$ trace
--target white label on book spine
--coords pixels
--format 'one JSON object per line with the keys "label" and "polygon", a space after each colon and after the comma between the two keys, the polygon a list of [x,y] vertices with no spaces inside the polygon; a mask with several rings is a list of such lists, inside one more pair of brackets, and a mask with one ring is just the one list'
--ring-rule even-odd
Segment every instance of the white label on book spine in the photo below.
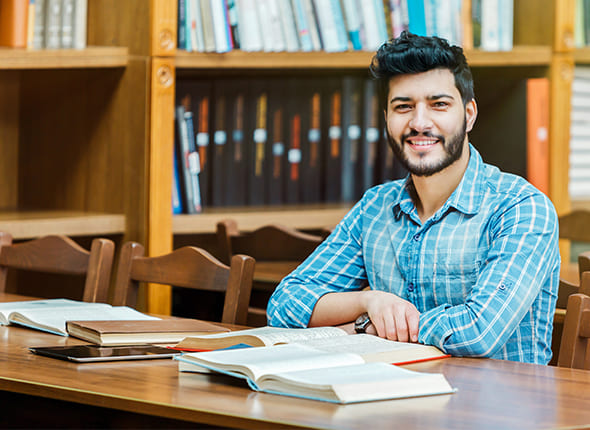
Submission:
{"label": "white label on book spine", "polygon": [[225,131],[221,130],[217,130],[214,134],[214,143],[217,145],[223,145],[225,144],[227,140],[227,136]]}
{"label": "white label on book spine", "polygon": [[374,127],[369,127],[371,128],[367,128],[366,133],[366,138],[368,142],[376,142],[379,138],[379,131],[378,129]]}
{"label": "white label on book spine", "polygon": [[274,142],[272,146],[272,150],[273,156],[282,156],[284,152],[284,144],[281,142]]}
{"label": "white label on book spine", "polygon": [[340,126],[331,126],[329,129],[329,138],[332,139],[340,139],[341,137],[341,130]]}
{"label": "white label on book spine", "polygon": [[301,162],[301,153],[300,149],[296,148],[295,148],[288,150],[288,159],[289,163],[293,164],[297,164]]}
{"label": "white label on book spine", "polygon": [[266,142],[267,138],[267,134],[266,129],[257,128],[259,129],[255,129],[253,134],[254,142],[258,143],[262,143]]}
{"label": "white label on book spine", "polygon": [[197,145],[201,147],[208,146],[209,142],[209,134],[205,132],[198,132],[196,136],[196,141]]}
{"label": "white label on book spine", "polygon": [[361,130],[360,126],[356,125],[350,125],[348,128],[348,137],[353,140],[356,140],[360,138],[361,134]]}
{"label": "white label on book spine", "polygon": [[200,160],[199,155],[197,152],[193,152],[188,154],[188,165],[189,171],[193,174],[199,174],[200,172]]}
{"label": "white label on book spine", "polygon": [[243,131],[241,130],[234,130],[232,134],[234,143],[235,142],[241,142],[243,139]]}
{"label": "white label on book spine", "polygon": [[310,129],[308,133],[308,140],[311,142],[316,142],[320,141],[321,136],[320,131],[319,129]]}

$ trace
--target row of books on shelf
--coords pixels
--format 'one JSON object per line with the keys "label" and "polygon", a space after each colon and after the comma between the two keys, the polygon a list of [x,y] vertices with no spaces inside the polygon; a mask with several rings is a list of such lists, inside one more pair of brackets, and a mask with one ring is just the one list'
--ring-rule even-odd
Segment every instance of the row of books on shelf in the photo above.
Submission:
{"label": "row of books on shelf", "polygon": [[574,78],[572,86],[572,106],[571,113],[569,179],[569,193],[572,198],[586,198],[590,197],[590,67],[586,66],[576,66],[574,74]]}
{"label": "row of books on shelf", "polygon": [[397,36],[404,30],[421,35],[435,35],[446,39],[453,44],[470,48],[474,47],[492,51],[512,49],[513,21],[513,0],[178,0],[178,48],[186,51],[223,53],[236,49],[248,51],[280,52],[315,51],[338,52],[350,50],[363,50],[374,51],[385,41]]}
{"label": "row of books on shelf", "polygon": [[174,213],[197,213],[204,207],[315,203],[322,202],[335,203],[356,201],[370,186],[406,175],[393,158],[384,135],[384,125],[374,81],[354,76],[341,77],[245,79],[179,80],[177,88],[174,200]]}
{"label": "row of books on shelf", "polygon": [[87,41],[87,0],[1,0],[0,5],[0,46],[6,46],[16,48],[41,49],[85,49]]}
{"label": "row of books on shelf", "polygon": [[576,7],[575,13],[574,38],[576,47],[581,47],[590,46],[590,0],[576,0],[575,8]]}

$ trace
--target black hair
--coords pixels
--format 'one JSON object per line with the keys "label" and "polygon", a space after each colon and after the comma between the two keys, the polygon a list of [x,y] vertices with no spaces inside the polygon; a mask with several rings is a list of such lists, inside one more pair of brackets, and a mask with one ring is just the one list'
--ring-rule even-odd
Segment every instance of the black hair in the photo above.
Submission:
{"label": "black hair", "polygon": [[453,73],[456,86],[460,92],[464,106],[474,98],[473,78],[462,48],[458,46],[452,46],[444,39],[434,36],[430,37],[420,36],[404,31],[398,37],[382,44],[372,59],[370,67],[370,73],[377,81],[383,108],[387,110],[387,99],[389,91],[389,83],[392,78],[399,75],[423,73],[438,68],[448,69]]}

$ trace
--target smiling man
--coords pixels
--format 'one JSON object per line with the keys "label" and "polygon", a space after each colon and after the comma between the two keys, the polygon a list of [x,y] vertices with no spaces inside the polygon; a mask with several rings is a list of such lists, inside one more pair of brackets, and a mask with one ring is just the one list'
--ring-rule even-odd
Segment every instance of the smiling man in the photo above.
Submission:
{"label": "smiling man", "polygon": [[[558,224],[554,207],[544,195],[523,179],[484,163],[476,149],[469,143],[467,134],[473,128],[477,115],[472,76],[461,48],[436,37],[422,37],[403,32],[400,37],[382,45],[373,59],[371,71],[381,87],[388,140],[395,155],[409,171],[407,178],[371,188],[308,259],[280,283],[270,300],[267,311],[270,325],[296,327],[336,325],[351,332],[366,332],[397,341],[431,344],[452,355],[485,357],[546,364],[551,357],[552,324],[559,278]],[[498,139],[502,138],[502,125],[498,124]]]}

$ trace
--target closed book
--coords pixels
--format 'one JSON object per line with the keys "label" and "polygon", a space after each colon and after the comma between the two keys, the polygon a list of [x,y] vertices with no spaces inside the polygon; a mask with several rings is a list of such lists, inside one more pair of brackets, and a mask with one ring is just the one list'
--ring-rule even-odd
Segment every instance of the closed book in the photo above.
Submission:
{"label": "closed book", "polygon": [[263,51],[263,44],[260,26],[259,23],[255,0],[238,0],[238,26],[240,30],[240,46],[242,51]]}
{"label": "closed book", "polygon": [[188,129],[188,123],[186,119],[187,113],[192,122],[192,113],[185,110],[184,106],[178,105],[175,110],[176,132],[176,137],[175,142],[177,143],[179,158],[179,172],[181,179],[181,185],[183,200],[183,206],[188,214],[192,214],[199,213],[202,208],[199,186],[199,167],[198,154],[195,149],[194,142],[190,137]]}
{"label": "closed book", "polygon": [[353,50],[362,50],[361,33],[361,26],[360,11],[357,7],[357,4],[355,0],[342,0],[342,7],[345,19],[350,45]]}
{"label": "closed book", "polygon": [[266,83],[260,80],[255,80],[250,82],[250,87],[248,97],[248,107],[246,111],[247,116],[246,143],[248,151],[247,159],[248,161],[248,205],[262,205],[266,203],[265,192],[265,177],[268,166],[268,161],[266,158],[266,148],[268,144],[268,132],[267,128],[268,118],[268,89]]}
{"label": "closed book", "polygon": [[87,0],[75,0],[74,12],[73,31],[73,45],[74,49],[82,49],[86,48],[87,44]]}
{"label": "closed book", "polygon": [[2,0],[0,3],[0,46],[4,46],[16,48],[25,48],[27,45],[27,33],[29,0]]}
{"label": "closed book", "polygon": [[173,214],[180,214],[184,212],[183,205],[182,194],[181,189],[179,169],[179,150],[177,140],[179,139],[175,138],[174,150],[173,165],[172,198],[172,210]]}
{"label": "closed book", "polygon": [[228,21],[230,28],[232,43],[234,49],[241,49],[240,38],[240,33],[238,13],[238,0],[227,0],[227,9]]}
{"label": "closed book", "polygon": [[408,28],[411,33],[422,36],[427,36],[426,15],[424,0],[407,0],[408,12]]}
{"label": "closed book", "polygon": [[499,32],[500,19],[499,0],[481,0],[481,49],[488,51],[497,51],[501,49],[500,33]]}
{"label": "closed book", "polygon": [[73,40],[74,18],[74,10],[75,0],[62,0],[61,15],[60,47],[64,49],[69,49],[73,48]]}
{"label": "closed book", "polygon": [[33,49],[41,49],[44,47],[45,25],[45,11],[47,0],[35,0],[35,16],[34,20],[33,41]]}
{"label": "closed book", "polygon": [[327,52],[337,52],[346,51],[348,47],[348,39],[341,7],[338,0],[314,0],[314,6],[316,13],[319,31],[321,37],[323,50]]}
{"label": "closed book", "polygon": [[308,82],[302,82],[301,94],[302,98],[302,136],[301,193],[303,203],[316,203],[322,201],[322,147],[321,134],[322,126],[321,122],[322,114],[322,98],[321,87],[318,80],[312,80]]}
{"label": "closed book", "polygon": [[313,0],[302,0],[304,12],[307,20],[309,33],[311,41],[313,51],[321,51],[323,48],[323,43],[319,29],[319,20],[316,8],[314,7]]}
{"label": "closed book", "polygon": [[300,46],[302,51],[307,52],[315,50],[312,41],[310,31],[310,24],[309,24],[304,5],[304,0],[291,0],[292,7],[297,30],[299,39]]}
{"label": "closed book", "polygon": [[340,193],[342,202],[351,202],[356,200],[360,197],[362,181],[360,179],[361,171],[360,155],[361,131],[361,83],[359,79],[351,76],[345,76],[342,81],[342,130],[341,153],[341,167],[340,171],[341,179],[341,189]]}
{"label": "closed book", "polygon": [[295,20],[295,16],[292,7],[291,0],[277,0],[280,14],[281,24],[285,39],[285,49],[289,52],[295,52],[299,50],[299,40]]}
{"label": "closed book", "polygon": [[67,321],[66,326],[69,335],[100,345],[106,346],[161,343],[176,343],[189,336],[194,336],[215,333],[230,332],[227,328],[200,320],[177,318],[149,320],[116,320],[98,321],[94,320],[86,321]]}
{"label": "closed book", "polygon": [[177,17],[177,48],[181,50],[186,50],[186,22],[187,18],[186,7],[186,3],[191,0],[178,0]]}
{"label": "closed book", "polygon": [[284,186],[285,176],[284,172],[285,168],[286,146],[285,139],[287,138],[286,125],[287,116],[286,112],[288,103],[285,103],[286,97],[285,86],[283,80],[273,80],[270,85],[269,95],[268,116],[269,143],[267,146],[267,158],[269,165],[267,171],[267,178],[266,183],[267,187],[268,203],[272,205],[282,204],[284,201]]}
{"label": "closed book", "polygon": [[212,21],[215,45],[215,52],[222,53],[230,51],[232,48],[228,19],[226,11],[227,4],[225,0],[210,0],[211,15]]}
{"label": "closed book", "polygon": [[216,52],[215,28],[216,22],[214,22],[214,19],[212,7],[210,0],[200,0],[199,3],[200,8],[203,31],[204,48],[204,52]]}
{"label": "closed book", "polygon": [[379,143],[381,139],[380,126],[380,118],[379,97],[377,93],[376,84],[374,80],[366,79],[364,83],[362,115],[362,142],[361,146],[362,178],[360,182],[364,191],[377,183],[377,158]]}
{"label": "closed book", "polygon": [[230,108],[229,110],[231,96],[227,80],[216,80],[213,84],[212,107],[214,113],[213,118],[212,142],[211,191],[211,206],[218,207],[227,205],[228,188],[230,184],[228,180],[232,166],[231,165],[229,146],[229,130],[231,119]]}
{"label": "closed book", "polygon": [[[377,13],[373,0],[363,1],[365,0],[356,0],[358,9],[362,18],[363,38],[363,50],[374,51],[385,41],[380,33],[377,18]],[[381,7],[379,12],[383,13]]]}
{"label": "closed book", "polygon": [[27,36],[26,45],[27,49],[34,49],[34,37],[35,27],[36,5],[36,0],[29,0],[29,3],[27,11]]}
{"label": "closed book", "polygon": [[549,139],[549,80],[546,78],[529,78],[527,84],[527,180],[542,192],[549,195]]}
{"label": "closed book", "polygon": [[322,98],[322,111],[323,121],[322,140],[324,143],[324,149],[323,153],[325,170],[324,173],[324,197],[326,202],[333,203],[340,203],[342,197],[341,193],[342,189],[341,181],[342,145],[342,94],[341,83],[336,80],[324,80],[322,84],[323,91]]}
{"label": "closed book", "polygon": [[246,205],[248,189],[247,151],[246,140],[246,105],[247,93],[246,89],[248,85],[246,81],[238,80],[231,80],[225,85],[229,92],[228,103],[228,107],[230,118],[228,136],[228,153],[229,157],[228,182],[226,204],[232,206],[241,206]]}
{"label": "closed book", "polygon": [[185,32],[190,42],[190,50],[197,52],[204,52],[205,48],[204,45],[203,26],[201,13],[201,9],[199,5],[199,0],[189,0],[188,14],[186,20],[186,26],[189,30]]}
{"label": "closed book", "polygon": [[301,169],[302,151],[301,147],[302,137],[302,112],[303,108],[301,98],[300,90],[297,79],[293,79],[288,82],[288,90],[289,94],[287,98],[289,101],[287,108],[286,128],[287,134],[285,141],[286,145],[285,186],[285,202],[291,204],[302,203],[301,190]]}
{"label": "closed book", "polygon": [[45,49],[59,49],[61,46],[61,24],[62,14],[61,10],[62,6],[62,0],[46,0],[45,17]]}

